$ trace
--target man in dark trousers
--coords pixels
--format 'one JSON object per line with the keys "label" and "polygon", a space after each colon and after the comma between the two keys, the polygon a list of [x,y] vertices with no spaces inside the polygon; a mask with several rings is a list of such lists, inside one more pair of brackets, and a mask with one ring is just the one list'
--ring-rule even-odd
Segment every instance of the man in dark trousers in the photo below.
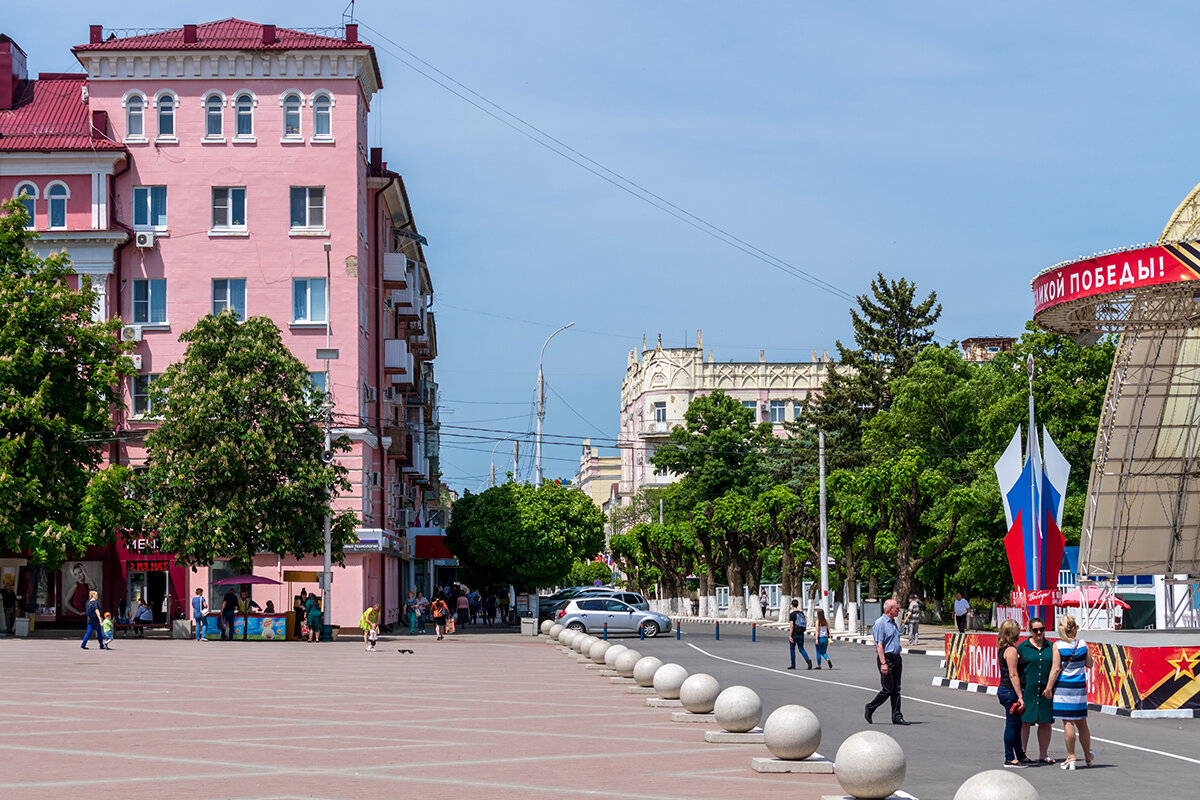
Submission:
{"label": "man in dark trousers", "polygon": [[223,625],[221,635],[221,640],[234,640],[234,620],[238,610],[238,597],[231,587],[222,598],[221,619]]}
{"label": "man in dark trousers", "polygon": [[792,599],[791,604],[791,610],[789,614],[789,620],[791,625],[789,638],[791,663],[788,669],[796,669],[796,649],[798,648],[801,655],[807,663],[808,669],[812,670],[812,662],[804,647],[804,638],[806,631],[806,617],[799,607],[798,599]]}
{"label": "man in dark trousers", "polygon": [[884,602],[883,613],[875,622],[872,629],[881,681],[881,691],[865,707],[865,718],[868,723],[872,723],[872,716],[875,710],[885,702],[890,700],[893,725],[910,725],[903,717],[901,711],[901,689],[902,663],[900,639],[900,632],[895,620],[899,613],[899,607],[897,601],[890,598]]}

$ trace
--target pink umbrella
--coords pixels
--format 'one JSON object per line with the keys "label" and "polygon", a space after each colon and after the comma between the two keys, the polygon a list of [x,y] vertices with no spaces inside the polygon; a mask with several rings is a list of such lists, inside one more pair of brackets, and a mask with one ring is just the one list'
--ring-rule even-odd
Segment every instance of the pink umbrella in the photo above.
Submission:
{"label": "pink umbrella", "polygon": [[250,574],[233,576],[213,582],[214,585],[262,584],[281,585],[281,582],[266,577]]}
{"label": "pink umbrella", "polygon": [[[1090,607],[1101,607],[1106,605],[1105,592],[1099,586],[1089,586],[1085,587],[1078,587],[1064,594],[1060,606],[1067,607],[1078,607],[1085,604]],[[1112,595],[1115,606],[1124,609],[1131,609],[1130,605],[1114,594]]]}

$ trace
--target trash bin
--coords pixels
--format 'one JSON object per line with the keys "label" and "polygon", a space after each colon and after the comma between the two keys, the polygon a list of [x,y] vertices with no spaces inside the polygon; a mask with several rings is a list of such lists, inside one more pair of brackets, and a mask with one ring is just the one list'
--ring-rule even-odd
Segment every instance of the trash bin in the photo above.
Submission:
{"label": "trash bin", "polygon": [[171,634],[171,638],[178,639],[189,639],[194,638],[194,631],[191,620],[183,619],[172,620]]}
{"label": "trash bin", "polygon": [[533,637],[538,635],[538,621],[536,617],[522,617],[520,621],[521,635]]}
{"label": "trash bin", "polygon": [[14,636],[24,638],[28,637],[33,627],[33,620],[29,617],[17,617],[14,622]]}

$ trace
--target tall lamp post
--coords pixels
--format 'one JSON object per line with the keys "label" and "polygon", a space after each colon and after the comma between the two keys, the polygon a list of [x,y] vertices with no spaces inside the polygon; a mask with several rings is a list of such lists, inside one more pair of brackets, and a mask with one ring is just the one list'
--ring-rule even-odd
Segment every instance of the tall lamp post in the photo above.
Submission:
{"label": "tall lamp post", "polygon": [[[333,412],[330,373],[330,361],[338,358],[338,350],[331,347],[331,243],[325,242],[324,247],[326,258],[327,275],[325,287],[326,347],[317,351],[317,358],[325,361],[325,395],[323,406],[325,417],[325,436],[322,460],[327,464],[332,462],[331,433],[332,411]],[[322,605],[323,624],[320,639],[325,640],[332,639],[331,604],[332,563],[331,556],[331,509],[328,507],[332,499],[332,485],[327,487],[327,508],[324,520],[323,592]]]}
{"label": "tall lamp post", "polygon": [[541,350],[539,357],[539,365],[537,387],[537,410],[535,456],[535,487],[540,487],[543,482],[542,455],[542,431],[544,415],[545,395],[542,361],[546,347],[554,336],[572,326],[576,323],[572,322],[559,328],[548,337]]}

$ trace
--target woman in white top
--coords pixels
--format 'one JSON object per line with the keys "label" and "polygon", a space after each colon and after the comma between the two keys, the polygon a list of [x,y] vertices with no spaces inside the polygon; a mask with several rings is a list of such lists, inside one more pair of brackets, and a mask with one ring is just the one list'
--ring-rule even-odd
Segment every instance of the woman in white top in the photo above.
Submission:
{"label": "woman in white top", "polygon": [[817,612],[816,641],[817,662],[816,669],[822,669],[822,658],[828,663],[829,668],[833,669],[833,665],[827,654],[827,650],[829,638],[829,630],[828,623],[823,610],[818,607]]}

